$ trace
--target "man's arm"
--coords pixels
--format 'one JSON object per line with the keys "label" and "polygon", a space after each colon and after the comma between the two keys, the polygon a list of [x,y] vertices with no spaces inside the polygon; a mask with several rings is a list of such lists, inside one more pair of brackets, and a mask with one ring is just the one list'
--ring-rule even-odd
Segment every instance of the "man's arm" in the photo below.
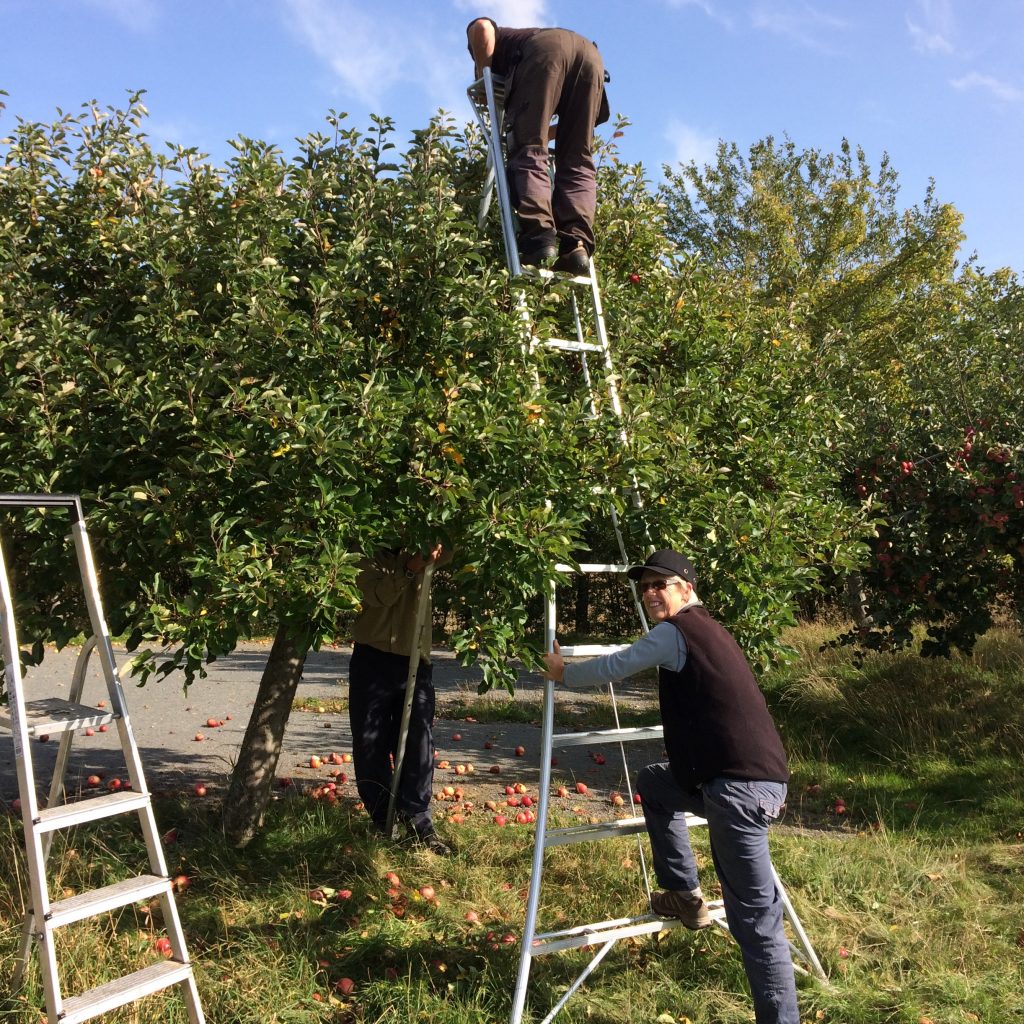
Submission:
{"label": "man's arm", "polygon": [[490,68],[494,52],[496,37],[495,26],[492,20],[485,18],[480,18],[470,23],[467,29],[469,48],[475,63],[476,78],[480,77],[485,66]]}
{"label": "man's arm", "polygon": [[566,665],[561,656],[556,642],[554,652],[545,656],[547,670],[544,675],[570,687],[583,687],[625,678],[645,670],[661,666],[677,671],[685,664],[686,649],[682,634],[671,623],[661,623],[623,651]]}

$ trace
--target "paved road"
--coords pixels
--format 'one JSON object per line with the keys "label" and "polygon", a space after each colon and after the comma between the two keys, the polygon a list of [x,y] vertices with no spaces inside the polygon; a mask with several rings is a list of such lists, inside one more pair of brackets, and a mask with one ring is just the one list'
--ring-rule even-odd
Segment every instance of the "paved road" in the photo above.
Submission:
{"label": "paved road", "polygon": [[[223,791],[244,733],[270,645],[249,643],[209,667],[209,675],[184,693],[180,674],[136,688],[126,672],[123,676],[131,721],[152,791],[190,789],[196,781],[206,782],[212,792]],[[456,721],[439,717],[434,727],[438,760],[475,765],[473,779],[444,770],[435,771],[435,789],[450,782],[476,789],[478,798],[510,780],[535,785],[539,777],[540,725]],[[301,779],[326,779],[325,772],[309,769],[310,755],[352,750],[347,714],[293,711],[287,727],[278,773]],[[597,747],[573,747],[556,751],[556,777],[567,782],[585,780],[598,796],[625,787],[619,748],[602,750],[607,762],[601,766],[592,759]],[[102,735],[76,735],[68,775],[68,789],[74,791],[90,773],[124,776],[124,763],[114,730]],[[297,698],[306,700],[347,697],[349,647],[313,652],[307,659]],[[28,698],[68,695],[78,650],[47,653],[43,665],[31,671],[26,681]],[[449,652],[434,652],[435,682],[441,708],[460,694],[474,698],[481,672],[461,667]],[[9,800],[18,794],[11,736],[0,732],[0,799]],[[107,696],[95,653],[90,662],[83,702],[91,705]],[[33,756],[47,789],[57,745],[56,741],[33,744]],[[543,692],[541,678],[521,672],[516,697],[539,702]],[[660,757],[660,743],[630,745],[632,768]],[[633,703],[651,699],[644,686],[617,685],[620,702]],[[209,718],[225,721],[224,727],[207,728]],[[598,699],[573,693],[567,700]],[[489,774],[491,765],[500,766],[500,777]],[[525,746],[525,756],[515,757],[515,747]],[[130,656],[118,651],[119,665]],[[490,699],[506,700],[503,692]]]}

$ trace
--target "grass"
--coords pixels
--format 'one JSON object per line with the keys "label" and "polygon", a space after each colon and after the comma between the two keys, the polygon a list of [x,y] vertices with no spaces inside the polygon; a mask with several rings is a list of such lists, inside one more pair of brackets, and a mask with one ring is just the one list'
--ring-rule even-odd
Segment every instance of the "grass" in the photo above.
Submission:
{"label": "grass", "polygon": [[[772,838],[775,863],[832,982],[830,987],[800,982],[802,1019],[840,1024],[1001,1024],[1024,1019],[1024,641],[1008,631],[986,636],[972,658],[928,663],[909,656],[875,657],[856,669],[843,651],[818,652],[824,627],[802,627],[791,638],[802,658],[764,683],[793,761],[790,811]],[[381,842],[369,835],[365,816],[345,799],[333,807],[297,796],[275,802],[260,840],[242,852],[226,848],[214,804],[166,799],[156,805],[161,828],[177,832],[168,852],[172,872],[188,873],[192,884],[178,899],[210,1024],[290,1024],[431,1021],[435,1024],[476,1024],[509,1018],[534,833],[524,826],[498,828],[477,807],[463,824],[441,823],[460,850],[451,861]],[[679,933],[617,945],[559,1017],[568,1021],[731,1024],[753,1020],[741,964],[727,935]],[[554,848],[546,855],[541,927],[582,923],[637,912],[644,900],[635,840]],[[160,922],[145,907],[134,907],[73,928],[61,948],[68,988],[85,987],[151,960]],[[78,891],[134,873],[144,856],[140,839],[128,825],[105,823],[59,837],[52,857],[51,890]],[[12,971],[25,874],[20,821],[0,817],[0,987]],[[538,958],[532,965],[528,1019],[539,1020],[589,958],[577,951]],[[173,998],[158,996],[104,1020],[185,1023],[185,1013]],[[24,1000],[0,1009],[4,1022],[37,1024],[42,998],[35,968]],[[554,822],[605,813],[600,804],[555,799]],[[694,833],[707,889],[715,890],[706,835]],[[464,710],[482,720],[486,709],[467,696]],[[343,976],[356,982],[348,997],[335,988]],[[424,899],[418,889],[433,885],[437,899]],[[846,799],[846,814],[833,811],[836,796]]]}

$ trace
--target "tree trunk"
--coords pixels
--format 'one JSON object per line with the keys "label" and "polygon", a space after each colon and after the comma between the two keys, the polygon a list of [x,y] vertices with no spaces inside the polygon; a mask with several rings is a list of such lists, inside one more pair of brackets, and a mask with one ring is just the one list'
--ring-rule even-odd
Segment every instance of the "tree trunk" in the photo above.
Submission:
{"label": "tree trunk", "polygon": [[847,578],[847,590],[848,606],[856,627],[860,629],[868,628],[874,623],[870,614],[865,593],[862,574],[858,571],[851,571]]}
{"label": "tree trunk", "polygon": [[309,647],[308,637],[297,639],[289,628],[282,624],[278,629],[260,683],[254,706],[231,779],[223,811],[223,825],[226,836],[234,846],[243,847],[255,837],[261,827],[270,798],[285,729]]}

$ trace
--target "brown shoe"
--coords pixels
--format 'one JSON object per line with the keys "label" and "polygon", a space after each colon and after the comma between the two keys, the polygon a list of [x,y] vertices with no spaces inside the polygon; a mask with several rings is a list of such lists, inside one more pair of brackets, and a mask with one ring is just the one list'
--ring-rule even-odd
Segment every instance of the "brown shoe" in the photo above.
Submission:
{"label": "brown shoe", "polygon": [[694,895],[687,891],[668,891],[652,892],[650,902],[652,911],[658,917],[664,919],[678,919],[688,928],[696,930],[708,927],[712,921],[707,905],[702,897]]}
{"label": "brown shoe", "polygon": [[571,249],[561,251],[553,266],[554,271],[572,274],[574,276],[584,276],[590,273],[590,257],[583,243],[579,242]]}

